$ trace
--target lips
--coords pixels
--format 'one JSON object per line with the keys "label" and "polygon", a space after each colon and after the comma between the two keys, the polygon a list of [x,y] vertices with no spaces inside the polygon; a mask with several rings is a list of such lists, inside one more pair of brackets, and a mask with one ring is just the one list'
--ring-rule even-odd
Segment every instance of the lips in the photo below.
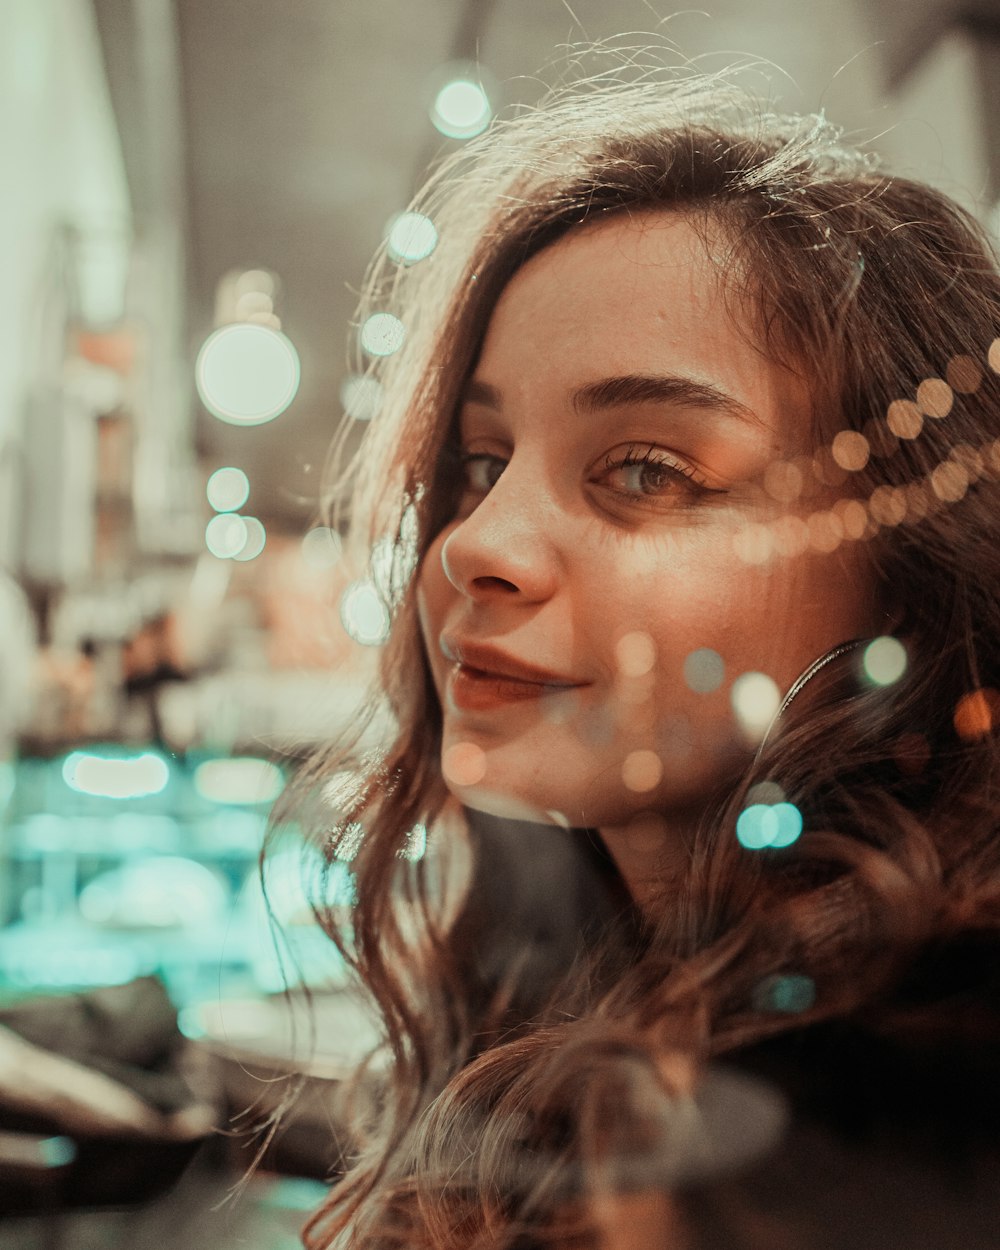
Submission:
{"label": "lips", "polygon": [[451,635],[441,635],[441,654],[456,664],[492,677],[509,677],[513,681],[526,681],[536,685],[568,687],[586,685],[581,681],[518,659],[482,642],[471,642],[459,639]]}
{"label": "lips", "polygon": [[511,706],[545,699],[590,683],[518,659],[495,647],[449,635],[442,635],[439,643],[442,654],[454,664],[448,675],[446,686],[447,699],[452,709],[461,712],[488,712]]}

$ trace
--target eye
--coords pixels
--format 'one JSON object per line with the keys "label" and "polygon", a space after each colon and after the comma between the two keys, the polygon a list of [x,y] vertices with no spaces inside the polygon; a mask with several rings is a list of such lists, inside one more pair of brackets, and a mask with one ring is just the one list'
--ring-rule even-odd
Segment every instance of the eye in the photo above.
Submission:
{"label": "eye", "polygon": [[503,458],[486,453],[462,453],[460,460],[462,469],[464,488],[467,492],[485,495],[490,491],[503,472],[507,462]]}
{"label": "eye", "polygon": [[603,462],[603,472],[596,480],[618,495],[640,499],[672,499],[689,502],[708,493],[724,493],[709,487],[691,466],[683,463],[661,448],[651,445],[632,445],[624,453],[610,452]]}

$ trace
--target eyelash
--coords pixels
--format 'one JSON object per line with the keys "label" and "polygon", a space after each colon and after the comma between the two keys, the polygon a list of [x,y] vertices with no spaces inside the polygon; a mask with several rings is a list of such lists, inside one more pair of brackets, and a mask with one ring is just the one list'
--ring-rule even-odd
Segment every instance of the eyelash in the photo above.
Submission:
{"label": "eyelash", "polygon": [[[605,458],[604,467],[607,472],[636,466],[653,465],[668,470],[675,483],[678,478],[683,479],[683,487],[696,496],[713,492],[691,466],[676,461],[661,449],[653,445],[646,445],[645,450],[639,452],[638,445],[632,444],[623,457],[614,460],[612,452]],[[629,498],[653,498],[656,496],[636,495],[627,491],[614,492]]]}

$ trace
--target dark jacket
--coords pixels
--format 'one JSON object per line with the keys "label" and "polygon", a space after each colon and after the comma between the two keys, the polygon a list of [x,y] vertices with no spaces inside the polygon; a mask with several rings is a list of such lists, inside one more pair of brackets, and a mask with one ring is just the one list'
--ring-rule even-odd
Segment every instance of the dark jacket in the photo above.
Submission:
{"label": "dark jacket", "polygon": [[970,932],[926,947],[887,1001],[858,1015],[790,1031],[731,1056],[727,1061],[739,1071],[763,1080],[786,1098],[791,1121],[775,1147],[737,1174],[693,1186],[685,1195],[699,1250],[941,1250],[998,1250],[1000,1246],[1000,934]]}
{"label": "dark jacket", "polygon": [[[713,1085],[713,1125],[723,1164],[678,1187],[695,1250],[1000,1250],[1000,932],[971,932],[928,945],[877,1008],[828,1022],[796,1028],[726,1057],[720,1068],[752,1091],[748,1100],[735,1079]],[[565,966],[576,943],[586,943],[628,905],[626,886],[596,831],[530,825],[468,813],[479,866],[462,922],[469,926],[468,973],[487,996],[515,957],[532,950],[528,997]],[[760,1118],[771,1117],[762,1132],[755,1122],[753,1089],[762,1094]],[[786,1111],[784,1131],[774,1125],[775,1094]],[[515,1007],[530,1019],[532,1004],[526,1000]]]}

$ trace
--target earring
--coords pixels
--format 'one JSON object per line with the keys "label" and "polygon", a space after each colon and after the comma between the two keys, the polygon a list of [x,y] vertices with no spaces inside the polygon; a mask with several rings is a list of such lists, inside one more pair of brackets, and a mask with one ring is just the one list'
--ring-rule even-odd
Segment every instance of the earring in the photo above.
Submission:
{"label": "earring", "polygon": [[758,760],[772,732],[785,714],[794,700],[809,682],[823,669],[842,656],[867,644],[871,639],[863,638],[848,641],[835,646],[813,661],[808,666],[792,684],[766,730],[757,751]]}

